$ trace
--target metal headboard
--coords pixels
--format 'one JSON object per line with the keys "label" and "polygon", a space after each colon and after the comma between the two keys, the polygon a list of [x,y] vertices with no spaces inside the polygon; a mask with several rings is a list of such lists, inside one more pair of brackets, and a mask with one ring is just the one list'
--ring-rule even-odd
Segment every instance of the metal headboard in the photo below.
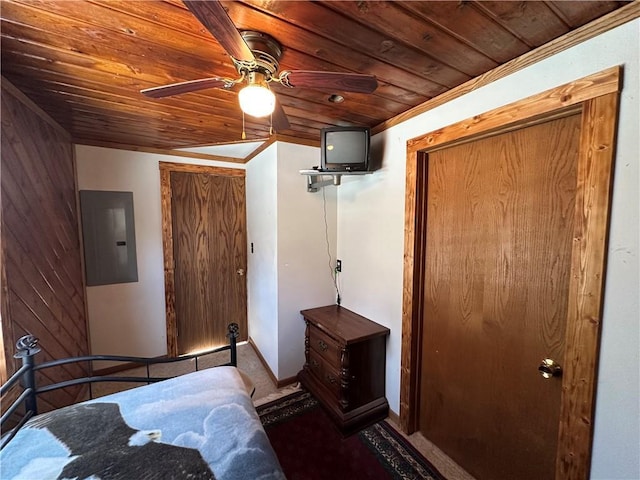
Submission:
{"label": "metal headboard", "polygon": [[[38,339],[32,335],[26,335],[20,338],[16,344],[17,353],[13,357],[22,359],[22,366],[0,388],[0,397],[4,396],[13,386],[20,382],[23,390],[2,415],[0,421],[0,431],[4,432],[3,426],[22,404],[26,412],[15,427],[2,438],[1,449],[10,441],[17,432],[32,416],[37,415],[37,395],[44,393],[76,385],[89,384],[89,399],[93,399],[92,384],[98,382],[128,382],[151,383],[161,381],[172,377],[150,377],[150,366],[154,364],[162,364],[195,360],[195,371],[199,370],[198,361],[199,357],[228,350],[230,351],[230,361],[216,366],[237,366],[237,338],[239,334],[239,327],[237,323],[230,323],[227,328],[228,345],[190,355],[186,355],[175,358],[157,358],[105,355],[93,355],[61,359],[35,365],[35,355],[41,351],[38,345]],[[146,377],[132,376],[92,376],[79,378],[42,386],[36,386],[35,372],[42,370],[72,363],[95,361],[110,361],[145,364],[146,368]]]}

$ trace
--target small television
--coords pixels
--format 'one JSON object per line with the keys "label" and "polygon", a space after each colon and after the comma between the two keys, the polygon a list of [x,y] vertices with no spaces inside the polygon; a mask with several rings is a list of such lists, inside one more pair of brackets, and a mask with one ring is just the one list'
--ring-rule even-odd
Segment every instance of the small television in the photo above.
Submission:
{"label": "small television", "polygon": [[321,130],[321,170],[331,172],[369,171],[370,127],[364,127],[350,126],[348,127],[329,127]]}

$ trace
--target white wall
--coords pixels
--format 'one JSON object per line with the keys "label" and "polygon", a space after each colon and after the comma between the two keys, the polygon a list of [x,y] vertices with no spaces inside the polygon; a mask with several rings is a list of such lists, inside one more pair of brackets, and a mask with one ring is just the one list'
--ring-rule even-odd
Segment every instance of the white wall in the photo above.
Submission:
{"label": "white wall", "polygon": [[640,19],[631,22],[403,123],[374,137],[373,144],[383,155],[383,168],[372,175],[345,179],[338,189],[338,257],[344,261],[341,279],[344,306],[390,328],[391,334],[387,349],[387,397],[393,411],[399,412],[403,248],[404,230],[403,226],[405,179],[406,141],[414,137],[616,65],[624,64],[624,87],[621,97],[604,311],[591,479],[640,479],[639,451],[640,439],[640,359],[639,266],[638,262],[639,234],[639,131],[639,40]]}
{"label": "white wall", "polygon": [[[278,329],[277,264],[278,260],[277,235],[277,146],[274,144],[247,163],[246,181],[248,259],[247,268],[248,290],[248,323],[251,338],[274,374],[278,376]],[[252,254],[251,249],[252,242],[254,250]]]}
{"label": "white wall", "polygon": [[158,356],[167,354],[165,308],[159,161],[178,162],[244,169],[244,165],[221,162],[204,161],[180,157],[76,145],[78,186],[79,190],[133,191],[137,258],[139,282],[87,287],[87,303],[92,354],[112,354],[146,356]]}
{"label": "white wall", "polygon": [[276,378],[284,380],[296,375],[304,363],[304,324],[299,310],[334,303],[335,295],[330,275],[328,250],[335,261],[336,237],[336,194],[334,185],[324,189],[327,215],[327,230],[325,231],[323,192],[309,193],[306,189],[306,179],[298,171],[319,163],[319,148],[283,143],[272,146],[250,161],[247,166],[248,243],[254,245],[254,253],[249,253],[248,271],[249,283],[248,313],[251,337]]}
{"label": "white wall", "polygon": [[279,356],[278,371],[280,380],[295,376],[304,364],[304,337],[305,325],[299,310],[336,303],[336,296],[331,275],[330,256],[335,266],[336,253],[336,186],[328,186],[315,193],[307,192],[306,179],[298,171],[319,164],[319,148],[283,143],[278,143],[278,150],[278,290]]}

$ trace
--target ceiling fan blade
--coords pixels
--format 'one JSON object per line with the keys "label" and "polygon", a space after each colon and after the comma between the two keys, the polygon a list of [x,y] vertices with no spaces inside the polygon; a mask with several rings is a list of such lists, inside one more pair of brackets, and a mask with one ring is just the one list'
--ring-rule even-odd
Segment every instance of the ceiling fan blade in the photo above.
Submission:
{"label": "ceiling fan blade", "polygon": [[272,114],[272,123],[273,127],[276,132],[280,132],[284,130],[288,130],[290,128],[290,124],[286,115],[279,101],[276,98],[276,102],[274,111]]}
{"label": "ceiling fan blade", "polygon": [[281,76],[281,83],[286,86],[291,87],[297,87],[314,88],[318,89],[364,93],[371,93],[376,90],[378,84],[375,76],[366,74],[358,74],[338,72],[310,71],[298,70],[282,72]]}
{"label": "ceiling fan blade", "polygon": [[150,98],[162,98],[174,95],[182,94],[212,88],[222,88],[231,84],[233,84],[233,81],[217,77],[208,78],[182,82],[161,86],[149,88],[141,90],[141,93]]}
{"label": "ceiling fan blade", "polygon": [[184,0],[182,1],[189,10],[217,40],[220,44],[231,56],[237,60],[252,62],[256,60],[251,50],[240,34],[220,2],[216,0],[212,1]]}

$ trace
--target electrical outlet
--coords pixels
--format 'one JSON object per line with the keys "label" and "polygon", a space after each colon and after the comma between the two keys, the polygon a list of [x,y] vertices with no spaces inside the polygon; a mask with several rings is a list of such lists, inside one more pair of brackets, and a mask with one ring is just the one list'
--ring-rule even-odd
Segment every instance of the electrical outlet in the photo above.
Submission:
{"label": "electrical outlet", "polygon": [[335,268],[336,272],[341,272],[342,267],[342,263],[341,260],[336,260],[336,266]]}

